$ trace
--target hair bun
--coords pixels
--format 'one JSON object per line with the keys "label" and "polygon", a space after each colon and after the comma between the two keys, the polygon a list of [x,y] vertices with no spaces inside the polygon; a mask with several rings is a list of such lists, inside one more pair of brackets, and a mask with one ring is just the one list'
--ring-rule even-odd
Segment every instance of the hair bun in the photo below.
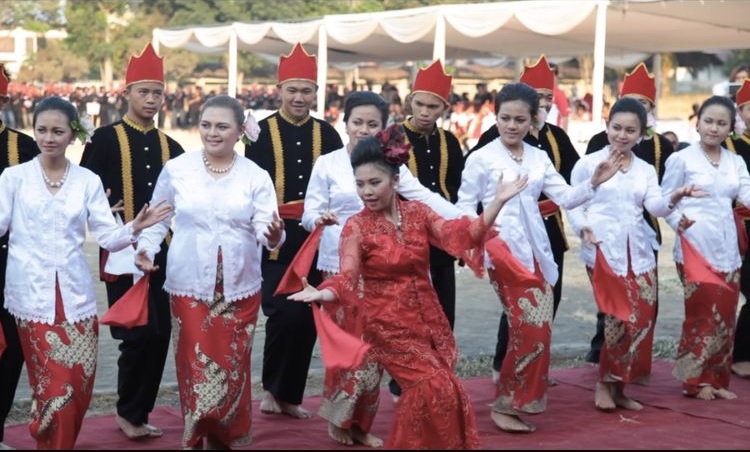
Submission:
{"label": "hair bun", "polygon": [[386,162],[395,166],[399,166],[409,161],[409,152],[412,146],[407,142],[407,138],[402,124],[395,123],[385,129],[378,132],[375,136],[380,143],[381,148],[384,154]]}

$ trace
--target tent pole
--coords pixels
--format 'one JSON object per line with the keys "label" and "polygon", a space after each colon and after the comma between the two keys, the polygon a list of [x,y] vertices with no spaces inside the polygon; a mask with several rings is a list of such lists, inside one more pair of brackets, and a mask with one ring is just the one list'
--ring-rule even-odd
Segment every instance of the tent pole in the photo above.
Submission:
{"label": "tent pole", "polygon": [[232,26],[232,29],[229,40],[228,51],[228,90],[227,94],[235,99],[238,91],[238,51],[237,32]]}
{"label": "tent pole", "polygon": [[437,16],[435,27],[435,34],[433,48],[433,61],[434,61],[439,59],[443,65],[445,65],[446,41],[446,26],[444,17],[441,11]]}
{"label": "tent pole", "polygon": [[600,1],[597,5],[597,12],[595,32],[593,72],[592,88],[593,92],[592,109],[592,122],[596,129],[601,128],[602,120],[605,59],[606,25],[608,1]]}
{"label": "tent pole", "polygon": [[658,113],[658,109],[659,99],[661,95],[662,88],[661,84],[662,80],[662,53],[655,53],[653,59],[653,65],[652,72],[655,77],[655,81],[656,91],[654,107],[653,112],[652,111],[654,117],[657,117]]}
{"label": "tent pole", "polygon": [[317,75],[318,86],[317,91],[317,110],[322,118],[325,113],[325,106],[327,87],[327,68],[328,64],[327,59],[328,54],[327,43],[327,30],[325,25],[322,23],[318,30],[318,44],[317,67],[318,72]]}

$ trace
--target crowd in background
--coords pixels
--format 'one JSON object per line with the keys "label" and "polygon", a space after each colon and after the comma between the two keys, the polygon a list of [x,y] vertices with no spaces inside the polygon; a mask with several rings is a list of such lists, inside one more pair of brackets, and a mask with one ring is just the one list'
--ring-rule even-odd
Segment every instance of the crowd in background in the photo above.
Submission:
{"label": "crowd in background", "polygon": [[[109,90],[97,85],[77,86],[70,84],[49,84],[42,87],[32,84],[11,83],[9,88],[10,102],[0,110],[0,121],[12,128],[29,130],[35,105],[45,97],[51,95],[58,95],[69,100],[78,108],[79,114],[88,114],[97,126],[108,125],[120,120],[129,107],[121,89],[114,88]],[[488,89],[486,83],[477,83],[475,94],[450,92],[450,108],[439,122],[441,127],[454,133],[466,151],[474,145],[482,132],[495,123],[493,100],[498,91]],[[175,130],[196,130],[200,108],[210,98],[226,92],[191,84],[186,86],[178,85],[167,89],[158,124],[159,128]],[[277,87],[273,85],[254,84],[243,88],[236,97],[246,109],[276,111],[282,104]],[[563,93],[552,112],[558,125],[565,129],[567,118],[590,121],[590,95],[582,98],[569,98]],[[339,130],[343,125],[342,113],[344,100],[354,87],[329,84],[326,97],[326,107],[323,113],[325,119]],[[385,82],[379,92],[390,105],[389,123],[402,122],[409,113],[402,94],[396,86]]]}

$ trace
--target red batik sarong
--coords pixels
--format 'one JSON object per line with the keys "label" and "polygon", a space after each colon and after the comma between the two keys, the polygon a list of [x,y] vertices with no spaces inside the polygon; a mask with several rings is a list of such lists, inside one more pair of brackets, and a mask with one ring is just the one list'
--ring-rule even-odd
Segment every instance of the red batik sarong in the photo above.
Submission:
{"label": "red batik sarong", "polygon": [[227,445],[248,444],[251,440],[251,362],[252,346],[261,298],[260,293],[229,303],[224,299],[221,254],[219,250],[214,300],[208,302],[187,296],[171,296],[173,326],[172,331],[175,353],[176,371],[184,424],[182,447],[191,447],[201,444],[202,438],[209,437]]}
{"label": "red batik sarong", "polygon": [[514,415],[542,413],[546,407],[546,396],[547,380],[550,362],[551,325],[553,318],[553,295],[552,286],[544,280],[538,265],[535,265],[536,283],[517,284],[513,282],[514,277],[492,269],[489,274],[492,285],[499,297],[507,316],[509,324],[509,333],[508,348],[500,372],[500,376],[496,386],[496,398],[492,409],[501,413]]}
{"label": "red batik sarong", "polygon": [[85,415],[91,400],[95,377],[98,341],[98,322],[96,316],[70,324],[65,318],[59,285],[56,281],[56,312],[54,325],[18,319],[16,321],[32,394],[32,418],[29,428],[32,437],[36,440],[38,449],[73,449]]}
{"label": "red batik sarong", "polygon": [[691,396],[697,394],[703,386],[711,386],[718,389],[728,388],[731,376],[732,353],[733,347],[737,307],[739,296],[739,270],[726,273],[715,271],[721,278],[723,284],[697,283],[686,283],[683,265],[677,263],[677,272],[684,284],[685,314],[681,337],[673,371],[673,375],[683,383],[683,393]]}
{"label": "red batik sarong", "polygon": [[[625,296],[622,300],[627,300],[628,305],[625,311],[629,312],[627,320],[621,320],[610,314],[605,315],[604,343],[601,351],[599,368],[600,380],[606,382],[645,383],[650,375],[652,360],[653,332],[655,322],[657,289],[656,271],[652,270],[640,275],[635,275],[630,269],[627,276],[623,278]],[[587,272],[593,284],[593,278],[592,269],[587,268]]]}

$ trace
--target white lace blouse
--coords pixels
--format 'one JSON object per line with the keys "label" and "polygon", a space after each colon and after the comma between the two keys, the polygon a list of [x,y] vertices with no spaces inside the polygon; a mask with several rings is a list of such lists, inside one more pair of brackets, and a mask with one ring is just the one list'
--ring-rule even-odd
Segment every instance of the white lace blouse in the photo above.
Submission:
{"label": "white lace blouse", "polygon": [[[662,191],[666,194],[684,185],[695,185],[709,192],[709,196],[701,198],[685,198],[681,200],[679,208],[665,219],[675,231],[682,214],[696,222],[684,232],[685,238],[718,270],[725,272],[736,270],[741,266],[736,229],[733,214],[733,203],[735,199],[746,205],[750,204],[750,177],[744,159],[722,147],[718,168],[711,165],[698,142],[672,155],[665,162],[665,172],[662,182]],[[675,262],[683,263],[683,258],[680,241],[676,239],[673,251]]]}
{"label": "white lace blouse", "polygon": [[[228,303],[256,294],[261,288],[261,246],[269,247],[264,235],[278,207],[274,186],[268,173],[249,159],[238,156],[233,168],[221,179],[213,179],[206,171],[200,151],[186,153],[168,161],[159,175],[152,197],[152,205],[164,199],[174,207],[173,216],[141,232],[137,250],[145,249],[152,260],[174,219],[173,234],[167,257],[165,290],[172,295],[188,296],[205,301],[213,300],[219,247],[222,251],[224,295]],[[284,241],[285,235],[274,249],[278,249]]]}
{"label": "white lace blouse", "polygon": [[132,224],[117,226],[100,179],[96,174],[71,162],[67,178],[58,192],[54,195],[49,192],[43,178],[39,160],[36,158],[28,162],[5,169],[0,176],[0,235],[10,231],[5,290],[5,307],[14,317],[53,325],[55,317],[55,280],[57,275],[66,320],[73,323],[98,315],[92,278],[83,248],[87,229],[101,247],[114,252],[131,245],[134,240]]}
{"label": "white lace blouse", "polygon": [[[568,210],[567,214],[572,228],[580,238],[582,227],[591,227],[597,239],[601,241],[600,247],[609,265],[617,275],[626,276],[628,272],[628,253],[634,274],[642,274],[655,268],[656,264],[654,253],[659,247],[656,234],[643,217],[644,207],[651,215],[662,217],[672,212],[669,207],[671,192],[663,196],[654,167],[633,154],[631,166],[626,172],[619,172],[598,187],[593,198],[577,208]],[[590,179],[597,165],[609,157],[611,147],[607,146],[601,150],[582,157],[575,165],[571,175],[571,183],[576,184]],[[581,243],[581,258],[587,267],[594,268],[596,247]]]}
{"label": "white lace blouse", "polygon": [[[515,257],[531,272],[535,272],[534,259],[538,262],[545,279],[549,284],[554,285],[558,278],[557,266],[553,258],[549,240],[538,205],[539,195],[543,193],[562,208],[573,208],[590,199],[594,194],[594,190],[589,180],[570,187],[556,169],[545,151],[523,143],[524,153],[522,162],[518,163],[511,158],[509,152],[498,138],[468,155],[466,162],[456,205],[466,213],[475,215],[479,202],[485,207],[494,199],[497,181],[501,173],[506,182],[512,180],[523,174],[528,174],[529,178],[527,188],[504,205],[496,219],[495,226]],[[485,261],[488,268],[494,268],[487,255]]]}

